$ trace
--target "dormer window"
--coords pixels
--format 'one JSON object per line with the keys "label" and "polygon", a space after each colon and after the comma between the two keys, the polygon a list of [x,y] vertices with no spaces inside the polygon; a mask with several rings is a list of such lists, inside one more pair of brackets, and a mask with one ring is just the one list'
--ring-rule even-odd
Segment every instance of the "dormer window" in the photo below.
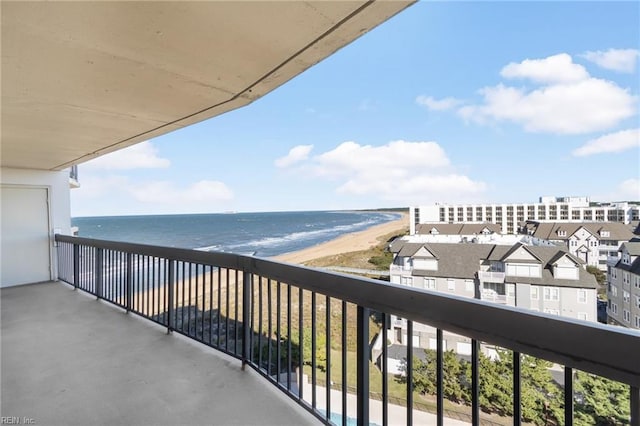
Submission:
{"label": "dormer window", "polygon": [[431,235],[438,235],[439,233],[438,231],[435,227],[431,229],[430,232]]}
{"label": "dormer window", "polygon": [[558,235],[559,236],[563,237],[566,236],[566,231],[564,230],[559,230],[557,231]]}
{"label": "dormer window", "polygon": [[606,230],[601,230],[600,232],[600,236],[603,237],[610,237],[610,231]]}

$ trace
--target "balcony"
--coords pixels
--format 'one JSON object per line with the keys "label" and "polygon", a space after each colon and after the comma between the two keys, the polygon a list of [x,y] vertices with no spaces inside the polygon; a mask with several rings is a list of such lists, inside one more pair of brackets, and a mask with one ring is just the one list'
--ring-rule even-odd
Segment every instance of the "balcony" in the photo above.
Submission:
{"label": "balcony", "polygon": [[484,271],[478,271],[478,277],[479,281],[483,282],[487,282],[504,283],[506,274],[504,272]]}
{"label": "balcony", "polygon": [[[470,376],[468,384],[471,397],[467,422],[476,425],[487,423],[480,408],[480,345],[487,343],[512,351],[512,424],[521,424],[521,355],[528,354],[564,367],[562,422],[573,425],[574,405],[580,402],[573,390],[576,369],[624,383],[631,397],[619,403],[629,407],[631,426],[640,425],[640,364],[628,353],[640,353],[640,333],[521,310],[492,303],[409,288],[373,280],[317,270],[252,257],[95,240],[57,235],[59,279],[69,284],[44,284],[2,289],[3,374],[2,379],[3,415],[32,416],[47,423],[210,424],[213,418],[218,424],[307,424],[316,421],[346,425],[354,417],[358,424],[413,424],[462,424],[450,419],[443,395],[443,332],[456,333],[471,339]],[[412,390],[414,370],[411,338],[407,347],[407,394],[400,404],[390,393],[386,345],[382,349],[381,392],[370,378],[370,331],[374,319],[385,325],[390,315],[405,319],[409,335],[417,322],[437,328],[436,393],[432,413]],[[383,342],[388,341],[386,327],[381,328]]]}

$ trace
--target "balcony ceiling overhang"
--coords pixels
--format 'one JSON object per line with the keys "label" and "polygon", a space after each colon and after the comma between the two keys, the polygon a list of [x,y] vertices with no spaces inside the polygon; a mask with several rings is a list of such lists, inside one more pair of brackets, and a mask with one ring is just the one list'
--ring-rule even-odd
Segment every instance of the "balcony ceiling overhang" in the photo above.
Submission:
{"label": "balcony ceiling overhang", "polygon": [[410,5],[413,1],[230,2],[2,2],[2,138],[1,165],[7,167],[59,170],[246,105],[268,93]]}

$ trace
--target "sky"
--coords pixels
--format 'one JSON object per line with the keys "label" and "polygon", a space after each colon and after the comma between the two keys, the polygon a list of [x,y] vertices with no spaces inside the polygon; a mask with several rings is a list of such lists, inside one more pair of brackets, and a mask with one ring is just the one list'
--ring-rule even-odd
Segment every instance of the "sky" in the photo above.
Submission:
{"label": "sky", "polygon": [[72,216],[323,210],[380,208],[441,203],[501,203],[534,202],[542,195],[586,195],[597,201],[640,200],[640,116],[638,111],[640,82],[640,2],[547,2],[419,2],[251,105],[79,165],[80,188],[71,191]]}

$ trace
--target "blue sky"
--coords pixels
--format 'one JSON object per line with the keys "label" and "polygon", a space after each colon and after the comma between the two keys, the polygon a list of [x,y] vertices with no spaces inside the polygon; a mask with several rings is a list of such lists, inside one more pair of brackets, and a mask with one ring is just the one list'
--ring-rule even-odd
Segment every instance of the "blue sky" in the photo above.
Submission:
{"label": "blue sky", "polygon": [[588,195],[597,200],[640,199],[640,142],[639,89],[640,7],[638,2],[425,2],[416,4],[253,104],[79,166],[82,187],[72,191],[72,216],[262,211],[327,210],[419,205],[440,202],[533,202],[541,195]]}

